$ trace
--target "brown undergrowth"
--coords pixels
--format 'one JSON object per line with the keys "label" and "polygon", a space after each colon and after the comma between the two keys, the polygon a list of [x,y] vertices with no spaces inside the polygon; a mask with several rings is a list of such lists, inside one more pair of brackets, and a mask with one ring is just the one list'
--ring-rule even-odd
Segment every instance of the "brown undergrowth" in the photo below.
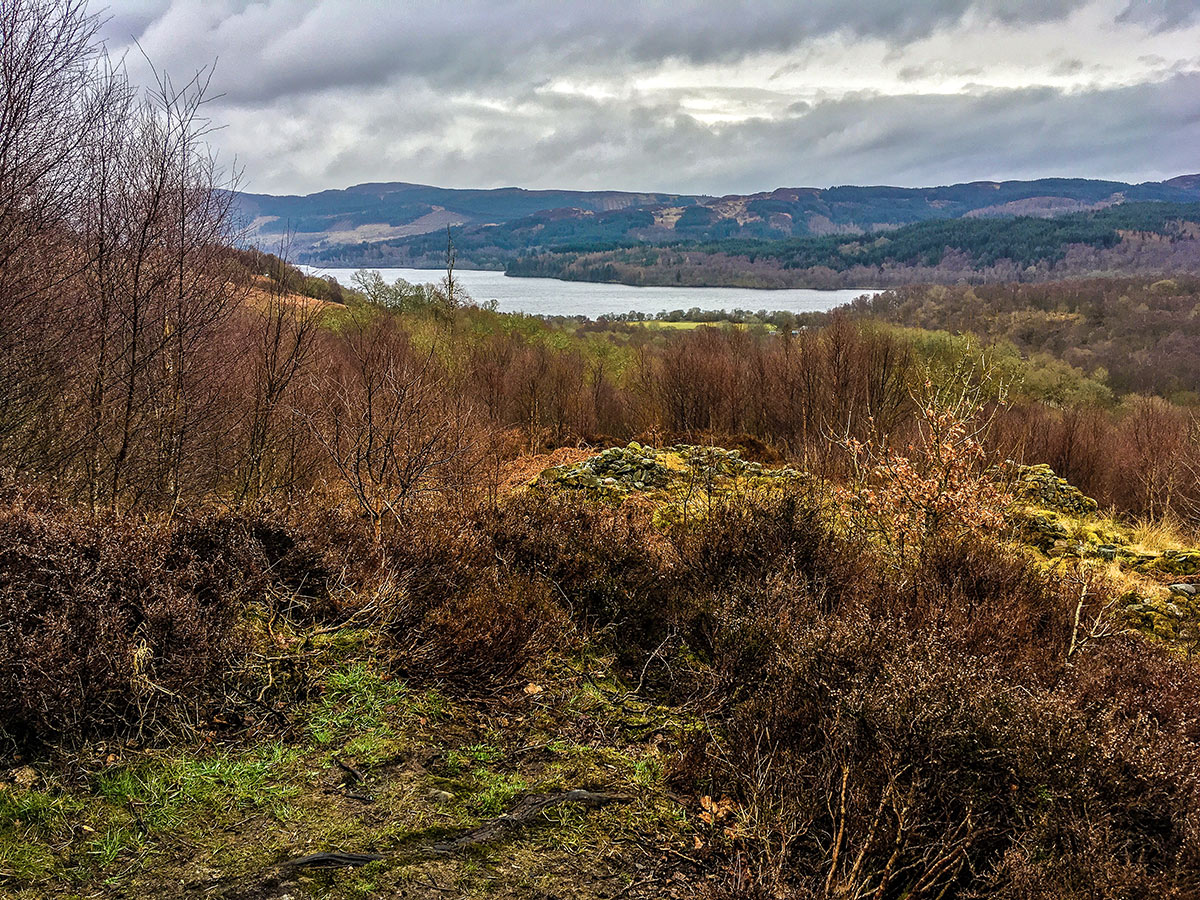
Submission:
{"label": "brown undergrowth", "polygon": [[[1095,574],[1085,587],[992,536],[945,524],[897,556],[845,519],[812,482],[767,495],[725,494],[699,519],[663,527],[639,504],[599,503],[571,491],[539,487],[467,513],[413,518],[377,536],[370,524],[336,516],[254,510],[179,517],[168,523],[96,519],[17,501],[9,512],[4,603],[24,609],[4,635],[17,654],[4,669],[8,699],[2,726],[49,798],[67,805],[98,776],[51,762],[58,748],[119,747],[117,757],[204,742],[241,761],[233,781],[259,773],[243,802],[273,804],[254,827],[270,853],[239,855],[226,896],[353,896],[351,884],[401,885],[426,876],[485,889],[456,859],[436,873],[413,849],[503,813],[526,794],[578,788],[646,797],[638,810],[563,813],[546,832],[488,850],[485,866],[500,893],[522,883],[500,860],[519,850],[546,866],[572,827],[605,844],[585,896],[663,895],[654,873],[685,893],[730,897],[1034,897],[1189,896],[1200,874],[1200,692],[1192,662],[1118,628],[1080,627],[1105,617],[1112,587]],[[300,882],[269,872],[278,860],[334,849],[388,855],[364,872]],[[336,758],[361,774],[365,784],[340,782],[338,803],[393,817],[336,815],[322,826],[310,775]],[[19,887],[107,875],[75,850],[66,868],[26,865]],[[189,846],[210,847],[198,805],[172,834]],[[10,814],[2,841],[29,847],[29,811]],[[161,848],[162,832],[123,813],[128,839]],[[245,768],[266,741],[280,741],[278,762]],[[152,704],[130,688],[144,676],[158,687]]]}

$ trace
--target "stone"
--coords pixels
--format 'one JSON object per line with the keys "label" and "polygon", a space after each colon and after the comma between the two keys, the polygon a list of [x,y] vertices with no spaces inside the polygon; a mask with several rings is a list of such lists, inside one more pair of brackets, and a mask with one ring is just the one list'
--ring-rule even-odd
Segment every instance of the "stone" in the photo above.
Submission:
{"label": "stone", "polygon": [[1195,597],[1198,591],[1197,586],[1193,584],[1185,583],[1169,584],[1169,590],[1174,594],[1189,597]]}
{"label": "stone", "polygon": [[1030,466],[1022,466],[1017,469],[1016,493],[1020,498],[1058,511],[1081,515],[1096,512],[1098,505],[1095,500],[1086,496],[1066,480],[1056,475],[1048,465],[1041,464]]}

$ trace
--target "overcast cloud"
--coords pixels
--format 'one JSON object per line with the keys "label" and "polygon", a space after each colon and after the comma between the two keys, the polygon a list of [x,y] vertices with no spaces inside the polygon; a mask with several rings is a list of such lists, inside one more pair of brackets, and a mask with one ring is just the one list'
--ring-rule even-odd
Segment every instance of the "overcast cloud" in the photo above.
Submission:
{"label": "overcast cloud", "polygon": [[129,0],[108,6],[104,38],[139,80],[149,75],[141,54],[178,79],[216,61],[210,116],[222,129],[211,138],[222,159],[244,169],[246,190],[274,193],[305,193],[370,181],[413,181],[456,187],[564,187],[731,193],[785,186],[884,183],[914,186],[973,180],[1067,175],[1141,181],[1200,171],[1200,0],[808,0],[621,2],[558,0],[458,0],[452,3],[346,0]]}

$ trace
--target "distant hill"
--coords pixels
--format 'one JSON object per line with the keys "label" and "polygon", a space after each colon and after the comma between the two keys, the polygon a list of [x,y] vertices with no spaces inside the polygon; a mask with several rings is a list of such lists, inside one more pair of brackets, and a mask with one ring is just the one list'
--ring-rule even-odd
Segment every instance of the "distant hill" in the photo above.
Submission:
{"label": "distant hill", "polygon": [[980,182],[928,188],[845,186],[826,188],[783,188],[755,194],[718,197],[685,194],[521,189],[459,190],[400,182],[367,184],[304,196],[240,195],[237,201],[255,242],[269,249],[286,230],[294,233],[293,252],[299,260],[331,265],[438,265],[445,252],[445,229],[452,226],[460,264],[499,267],[523,255],[551,250],[592,250],[625,245],[744,239],[777,240],[802,237],[864,235],[931,220],[965,218],[1052,217],[1143,201],[1190,202],[1200,200],[1200,175],[1184,175],[1167,181],[1138,184],[1082,179],[1055,178],[1030,181]]}
{"label": "distant hill", "polygon": [[240,194],[236,201],[255,241],[267,249],[286,232],[291,232],[297,252],[348,244],[355,245],[431,233],[444,235],[447,226],[484,226],[500,224],[540,214],[553,217],[555,209],[576,216],[603,215],[624,210],[692,205],[706,198],[685,195],[612,191],[526,190],[514,187],[484,190],[450,189],[401,182],[365,184],[303,196],[276,196],[261,194]]}
{"label": "distant hill", "polygon": [[717,241],[631,246],[603,249],[559,249],[524,255],[510,262],[506,270],[512,275],[647,285],[834,288],[839,287],[885,287],[924,282],[1034,282],[1067,277],[1121,275],[1164,275],[1200,272],[1200,203],[1140,202],[1052,217],[964,218],[926,221],[871,235],[812,236],[774,240],[731,238]]}

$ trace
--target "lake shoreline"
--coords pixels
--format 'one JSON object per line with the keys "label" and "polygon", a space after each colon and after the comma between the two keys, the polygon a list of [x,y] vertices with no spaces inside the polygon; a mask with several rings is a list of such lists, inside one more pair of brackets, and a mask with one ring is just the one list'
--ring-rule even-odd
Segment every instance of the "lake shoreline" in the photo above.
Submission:
{"label": "lake shoreline", "polygon": [[[533,315],[595,318],[630,314],[653,316],[681,311],[698,310],[703,312],[760,311],[804,313],[825,312],[846,304],[860,296],[877,294],[880,290],[872,288],[835,289],[831,290],[792,288],[773,289],[726,286],[707,287],[693,286],[633,285],[539,277],[508,276],[503,270],[455,268],[456,280],[474,301],[481,304],[495,302],[498,311]],[[445,269],[373,268],[389,283],[398,279],[418,283],[438,282],[444,277]],[[304,267],[309,274],[334,276],[342,284],[349,285],[357,269]]]}
{"label": "lake shoreline", "polygon": [[571,283],[618,285],[633,288],[666,288],[684,290],[717,290],[721,289],[772,292],[790,291],[795,290],[824,291],[859,290],[866,292],[877,292],[889,289],[895,285],[880,287],[823,287],[805,283],[789,284],[757,284],[720,282],[684,283],[674,282],[667,278],[655,280],[652,272],[650,280],[642,280],[638,281],[614,279],[596,279],[581,277],[552,276],[532,274],[528,275],[504,271],[506,277],[516,279],[531,279],[542,278]]}
{"label": "lake shoreline", "polygon": [[[723,283],[719,281],[700,283],[675,283],[668,280],[635,282],[631,280],[583,278],[514,273],[504,269],[485,268],[456,263],[455,272],[485,272],[497,274],[515,280],[547,280],[571,283],[614,285],[632,288],[667,288],[685,290],[718,290],[722,289],[769,292],[800,290],[813,291],[837,291],[852,290],[867,293],[875,293],[895,288],[898,284],[863,285],[827,287],[811,283],[775,284]],[[436,273],[444,277],[445,267],[404,266],[383,268],[371,265],[353,266],[320,267],[309,264],[300,264],[304,270],[313,273],[335,270],[356,271],[360,269],[379,271],[403,270]]]}

